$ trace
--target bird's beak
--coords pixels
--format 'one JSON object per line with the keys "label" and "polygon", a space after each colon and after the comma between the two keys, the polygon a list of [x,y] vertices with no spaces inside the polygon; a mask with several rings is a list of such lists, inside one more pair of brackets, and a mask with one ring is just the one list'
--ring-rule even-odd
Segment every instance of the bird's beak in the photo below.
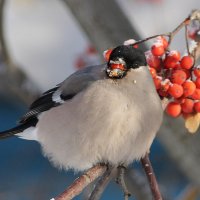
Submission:
{"label": "bird's beak", "polygon": [[108,67],[107,70],[106,70],[109,77],[114,78],[122,78],[126,73],[127,69],[124,61],[123,63],[121,60],[117,61],[112,61],[112,60],[108,63]]}

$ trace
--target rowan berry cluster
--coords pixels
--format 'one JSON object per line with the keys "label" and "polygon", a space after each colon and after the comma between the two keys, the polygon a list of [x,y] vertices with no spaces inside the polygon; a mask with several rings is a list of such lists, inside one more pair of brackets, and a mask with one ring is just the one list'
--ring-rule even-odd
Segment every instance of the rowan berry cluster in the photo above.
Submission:
{"label": "rowan berry cluster", "polygon": [[157,91],[161,98],[167,98],[171,100],[167,106],[166,111],[169,115],[173,117],[177,117],[181,115],[185,116],[192,113],[200,112],[200,66],[194,67],[194,58],[190,55],[185,55],[181,57],[180,52],[176,50],[168,50],[168,42],[165,37],[159,36],[151,47],[151,50],[146,52],[146,57],[149,68],[151,74]]}
{"label": "rowan berry cluster", "polygon": [[[170,100],[166,108],[166,113],[173,117],[177,117],[182,114],[185,118],[188,114],[200,112],[200,66],[194,67],[194,58],[190,55],[185,55],[181,57],[180,52],[176,50],[169,50],[168,46],[168,42],[166,38],[162,36],[158,36],[149,51],[145,52],[147,63],[155,85],[155,87],[161,99],[166,98]],[[105,51],[104,57],[107,62],[113,49],[108,49],[110,50]],[[136,48],[138,46],[133,46]]]}

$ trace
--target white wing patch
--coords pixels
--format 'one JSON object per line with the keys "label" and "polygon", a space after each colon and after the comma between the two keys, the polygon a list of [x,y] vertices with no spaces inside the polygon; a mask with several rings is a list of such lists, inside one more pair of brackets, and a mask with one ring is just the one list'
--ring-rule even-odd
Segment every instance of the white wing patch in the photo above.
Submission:
{"label": "white wing patch", "polygon": [[22,139],[29,140],[33,140],[37,141],[37,128],[35,127],[31,127],[26,129],[22,132],[17,134],[16,135],[16,136]]}
{"label": "white wing patch", "polygon": [[64,100],[61,99],[61,91],[59,89],[55,91],[52,96],[52,101],[56,102],[57,103],[64,103]]}

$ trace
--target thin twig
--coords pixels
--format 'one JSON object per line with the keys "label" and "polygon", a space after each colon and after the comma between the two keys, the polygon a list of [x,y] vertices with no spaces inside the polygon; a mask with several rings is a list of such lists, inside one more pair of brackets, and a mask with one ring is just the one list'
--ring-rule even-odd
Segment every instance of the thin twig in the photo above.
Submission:
{"label": "thin twig", "polygon": [[176,34],[187,24],[190,22],[190,17],[187,17],[184,21],[179,24],[170,34],[169,39],[169,44],[170,46],[171,42]]}
{"label": "thin twig", "polygon": [[91,168],[85,173],[74,181],[66,190],[56,197],[50,200],[70,200],[74,198],[76,196],[80,194],[85,187],[99,177],[103,175],[107,169],[107,166],[105,165],[100,165],[100,164]]}
{"label": "thin twig", "polygon": [[150,188],[152,192],[152,194],[154,198],[154,200],[162,200],[162,198],[159,188],[154,172],[150,161],[149,159],[148,152],[141,160],[141,162],[147,177],[149,182]]}
{"label": "thin twig", "polygon": [[100,199],[101,196],[106,187],[110,181],[113,177],[114,173],[116,173],[116,168],[115,168],[111,166],[109,166],[107,170],[97,183],[88,200],[96,200]]}
{"label": "thin twig", "polygon": [[154,35],[141,40],[136,41],[134,44],[131,44],[131,46],[134,45],[132,46],[142,43],[155,38],[161,36],[165,36],[169,37],[169,46],[174,37],[180,30],[181,29],[185,26],[190,22],[190,17],[188,17],[182,22],[171,32],[160,34]]}
{"label": "thin twig", "polygon": [[166,33],[154,35],[141,40],[139,40],[132,44],[130,45],[132,46],[142,43],[155,38],[161,36],[165,36],[170,37],[170,33],[171,35],[170,31],[169,33]]}
{"label": "thin twig", "polygon": [[188,35],[188,27],[189,26],[185,25],[185,35],[186,47],[188,55],[190,55],[191,54],[189,48]]}
{"label": "thin twig", "polygon": [[124,200],[128,200],[129,196],[131,196],[130,192],[129,192],[125,182],[125,172],[126,168],[123,166],[119,166],[118,169],[119,171],[117,179],[117,182],[121,187],[123,191],[124,195]]}

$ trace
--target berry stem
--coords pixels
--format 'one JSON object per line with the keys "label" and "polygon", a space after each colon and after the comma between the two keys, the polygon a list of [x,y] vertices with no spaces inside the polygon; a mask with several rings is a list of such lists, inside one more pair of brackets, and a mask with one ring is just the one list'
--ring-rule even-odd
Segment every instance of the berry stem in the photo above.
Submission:
{"label": "berry stem", "polygon": [[188,27],[186,23],[185,26],[185,35],[186,47],[188,55],[192,56],[191,55],[189,48],[189,45],[187,33],[188,33]]}
{"label": "berry stem", "polygon": [[169,41],[169,47],[175,35],[185,26],[186,26],[186,23],[187,25],[190,21],[190,17],[187,17],[184,21],[179,24],[172,32],[171,31],[169,35],[169,39],[168,43]]}
{"label": "berry stem", "polygon": [[[134,45],[136,45],[147,41],[155,38],[160,36],[164,36],[169,37],[169,42],[168,40],[169,46],[172,41],[175,35],[185,26],[189,24],[191,20],[190,21],[190,16],[188,17],[182,22],[171,32],[160,34],[154,35],[141,40],[136,41],[133,45],[132,43],[131,46]],[[189,50],[189,47],[188,48]]]}
{"label": "berry stem", "polygon": [[131,46],[133,46],[147,41],[155,38],[161,36],[165,36],[170,37],[170,33],[171,35],[170,31],[169,33],[166,33],[154,35],[141,40],[136,41],[133,45],[132,43]]}

